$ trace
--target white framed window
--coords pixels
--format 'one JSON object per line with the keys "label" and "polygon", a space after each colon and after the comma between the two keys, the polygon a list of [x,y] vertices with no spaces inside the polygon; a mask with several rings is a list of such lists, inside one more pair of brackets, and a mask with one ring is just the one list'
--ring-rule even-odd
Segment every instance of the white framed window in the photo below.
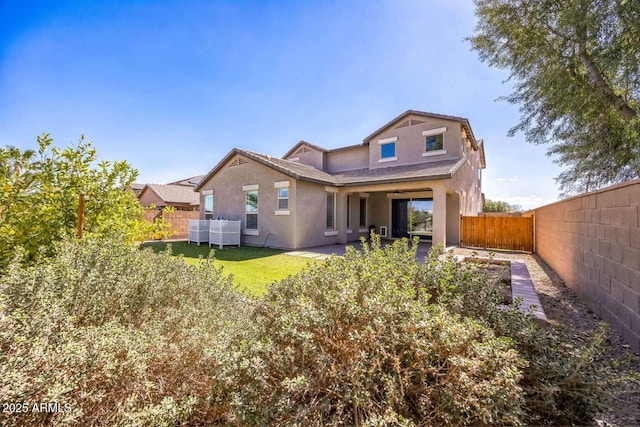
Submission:
{"label": "white framed window", "polygon": [[214,203],[214,195],[211,193],[207,194],[204,194],[204,218],[206,219],[210,219],[213,217]]}
{"label": "white framed window", "polygon": [[381,158],[384,159],[389,158],[396,157],[395,146],[395,142],[389,142],[391,143],[384,144],[380,146],[381,148]]}
{"label": "white framed window", "polygon": [[289,208],[289,189],[287,188],[279,188],[278,190],[277,188],[278,194],[277,193],[278,201],[278,209],[280,209],[285,210]]}
{"label": "white framed window", "polygon": [[336,194],[332,192],[326,192],[326,230],[335,230],[336,228],[335,216],[336,212]]}
{"label": "white framed window", "polygon": [[378,161],[378,163],[394,161],[398,159],[396,155],[396,143],[398,139],[397,137],[388,137],[390,138],[385,138],[378,141],[378,143],[380,146],[380,158]]}
{"label": "white framed window", "polygon": [[248,230],[258,230],[258,194],[259,194],[258,190],[252,190],[248,191],[245,191],[245,228]]}
{"label": "white framed window", "polygon": [[351,211],[350,213],[351,205],[351,195],[347,195],[346,202],[346,223],[347,229],[351,229]]}
{"label": "white framed window", "polygon": [[421,155],[426,156],[437,155],[442,154],[446,154],[447,152],[444,148],[444,134],[447,130],[447,126],[439,128],[423,131],[422,134],[425,138],[425,152]]}
{"label": "white framed window", "polygon": [[367,225],[367,198],[365,197],[360,197],[359,202],[359,225],[360,229],[366,229]]}

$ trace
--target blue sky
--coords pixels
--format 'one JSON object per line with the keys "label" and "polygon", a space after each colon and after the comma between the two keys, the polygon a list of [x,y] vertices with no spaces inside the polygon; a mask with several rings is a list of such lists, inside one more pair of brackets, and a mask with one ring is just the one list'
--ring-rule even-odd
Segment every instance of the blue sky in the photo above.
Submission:
{"label": "blue sky", "polygon": [[553,178],[562,170],[545,155],[546,147],[525,143],[522,134],[509,138],[506,131],[518,121],[518,108],[495,99],[510,92],[507,73],[481,63],[464,38],[471,35],[475,24],[472,0],[374,1],[178,1],[52,0],[46,1],[0,0],[0,144],[34,149],[37,135],[47,131],[61,147],[77,142],[82,133],[93,142],[101,159],[126,160],[139,170],[139,182],[164,183],[208,171],[235,145],[279,157],[301,139],[329,148],[355,144],[388,121],[408,109],[468,117],[476,137],[485,139],[487,164],[482,187],[488,199],[501,200],[531,208],[555,201],[559,192]]}

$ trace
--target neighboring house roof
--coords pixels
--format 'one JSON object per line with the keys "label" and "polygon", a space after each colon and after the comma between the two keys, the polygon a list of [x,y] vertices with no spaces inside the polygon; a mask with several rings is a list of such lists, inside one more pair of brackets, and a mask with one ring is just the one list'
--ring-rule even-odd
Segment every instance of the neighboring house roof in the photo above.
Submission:
{"label": "neighboring house roof", "polygon": [[393,182],[401,182],[417,180],[430,180],[451,178],[464,163],[466,159],[455,159],[411,165],[373,169],[362,169],[330,174],[307,165],[262,154],[239,148],[234,148],[203,178],[194,190],[199,191],[201,185],[205,183],[223,167],[234,155],[239,154],[296,179],[338,186],[350,186],[370,183]]}
{"label": "neighboring house roof", "polygon": [[137,191],[141,191],[145,186],[147,184],[139,183],[132,183],[130,186],[130,188]]}
{"label": "neighboring house roof", "polygon": [[465,131],[469,136],[473,147],[477,150],[478,149],[478,145],[470,125],[468,119],[460,117],[445,115],[414,110],[407,110],[378,129],[368,136],[362,141],[366,144],[374,137],[399,121],[410,115],[414,115],[431,118],[454,121],[461,123]]}
{"label": "neighboring house roof", "polygon": [[198,175],[196,176],[168,183],[168,185],[178,185],[194,187],[197,185],[204,176],[205,175]]}
{"label": "neighboring house roof", "polygon": [[169,184],[147,184],[139,196],[140,198],[145,191],[153,191],[164,203],[171,204],[194,205],[199,205],[199,196],[192,186]]}

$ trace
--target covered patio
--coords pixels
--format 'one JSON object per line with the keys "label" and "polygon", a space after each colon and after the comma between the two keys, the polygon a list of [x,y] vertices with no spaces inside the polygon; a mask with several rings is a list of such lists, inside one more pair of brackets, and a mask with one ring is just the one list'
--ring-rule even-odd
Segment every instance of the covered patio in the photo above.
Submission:
{"label": "covered patio", "polygon": [[361,236],[367,236],[372,227],[384,239],[391,240],[418,237],[429,246],[440,244],[444,247],[460,243],[460,216],[463,212],[464,195],[447,187],[443,181],[399,182],[398,183],[342,187],[337,194],[337,231],[338,243],[358,242]]}

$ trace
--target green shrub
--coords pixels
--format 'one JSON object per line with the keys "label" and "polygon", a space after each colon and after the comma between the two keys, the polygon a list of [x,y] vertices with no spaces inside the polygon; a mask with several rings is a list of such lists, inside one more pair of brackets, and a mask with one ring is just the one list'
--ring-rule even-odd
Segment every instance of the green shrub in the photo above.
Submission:
{"label": "green shrub", "polygon": [[68,405],[69,411],[54,413],[0,414],[0,424],[34,425],[52,423],[58,425],[169,425],[201,418],[216,419],[215,409],[206,402],[212,385],[208,369],[216,347],[226,348],[234,335],[243,333],[252,302],[232,288],[231,282],[207,260],[196,266],[190,266],[167,253],[158,254],[116,241],[87,239],[81,243],[65,242],[57,247],[55,255],[36,266],[26,267],[15,261],[0,280],[0,394],[3,402],[57,402]]}
{"label": "green shrub", "polygon": [[216,358],[217,364],[212,402],[227,413],[227,421],[254,424],[299,425],[385,425],[586,424],[624,384],[631,384],[623,362],[607,360],[602,344],[603,332],[576,339],[553,329],[540,328],[531,315],[500,306],[504,299],[498,285],[473,263],[458,263],[451,255],[442,257],[436,247],[422,263],[415,260],[415,245],[402,240],[381,249],[377,239],[369,246],[364,244],[363,251],[348,250],[343,258],[336,257],[273,285],[254,310],[251,338],[236,342],[230,352]]}
{"label": "green shrub", "polygon": [[[531,314],[523,313],[516,306],[500,307],[503,298],[498,286],[493,286],[486,273],[474,263],[457,263],[451,255],[439,260],[433,251],[427,258],[426,264],[439,265],[439,270],[449,272],[442,278],[449,277],[444,286],[448,291],[437,300],[450,311],[466,318],[472,318],[494,331],[496,336],[509,338],[519,355],[526,362],[519,385],[523,389],[525,419],[527,424],[583,425],[591,423],[598,412],[602,411],[616,394],[623,393],[636,386],[634,381],[638,376],[630,368],[632,360],[612,360],[605,345],[607,328],[603,326],[587,335],[566,334],[561,328],[541,327]],[[428,283],[424,283],[423,293],[435,289]]]}
{"label": "green shrub", "polygon": [[[415,261],[415,251],[402,242],[382,250],[375,243],[372,249],[365,247],[364,254],[349,249],[344,258],[333,257],[323,265],[313,266],[294,277],[286,279],[272,286],[254,312],[254,338],[236,346],[236,357],[219,376],[214,395],[220,401],[225,399],[238,420],[248,424],[305,425],[402,425],[406,424],[439,425],[517,423],[521,415],[521,391],[518,385],[523,364],[507,340],[495,337],[492,331],[469,318],[465,319],[450,313],[441,306],[424,304],[431,297],[416,298],[417,281],[438,276]],[[438,270],[440,265],[428,267]]]}
{"label": "green shrub", "polygon": [[36,150],[24,150],[9,146],[0,148],[0,272],[13,258],[18,251],[25,262],[34,262],[38,255],[52,255],[55,242],[76,235],[78,227],[79,194],[85,195],[83,230],[84,235],[111,237],[118,236],[127,241],[143,240],[156,235],[166,237],[169,233],[169,225],[162,220],[151,223],[143,218],[144,209],[132,191],[127,190],[138,174],[126,161],[99,161],[96,150],[82,136],[77,145],[61,149],[53,147],[53,140],[47,133],[37,137],[38,146]]}

